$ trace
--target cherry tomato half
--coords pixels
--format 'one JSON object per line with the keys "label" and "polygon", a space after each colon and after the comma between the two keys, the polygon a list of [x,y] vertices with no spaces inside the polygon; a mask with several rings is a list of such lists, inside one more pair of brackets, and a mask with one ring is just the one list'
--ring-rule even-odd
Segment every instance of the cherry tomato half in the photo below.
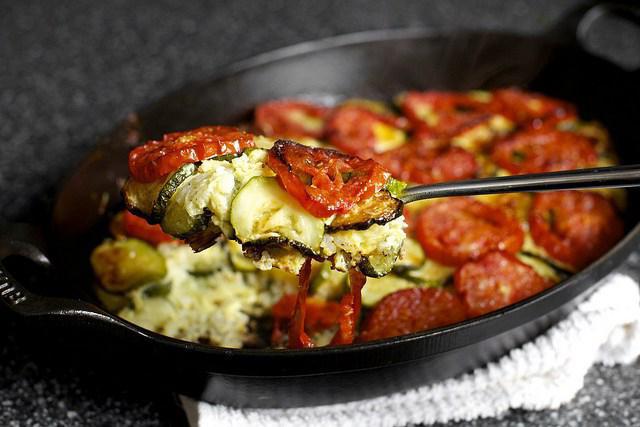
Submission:
{"label": "cherry tomato half", "polygon": [[416,235],[427,255],[440,263],[447,265],[458,266],[469,260],[476,259],[489,251],[502,250],[513,253],[517,252],[523,244],[524,235],[517,220],[510,216],[500,207],[485,204],[471,198],[451,198],[429,205],[420,213],[416,229]]}
{"label": "cherry tomato half", "polygon": [[129,153],[129,171],[134,180],[141,182],[153,182],[176,170],[186,163],[194,163],[208,158],[237,153],[241,152],[246,148],[253,146],[253,135],[233,127],[221,126],[208,126],[187,131],[164,134],[162,141],[150,141],[143,145],[135,148]]}
{"label": "cherry tomato half", "polygon": [[488,120],[492,115],[490,102],[483,102],[475,99],[467,93],[428,91],[426,92],[408,92],[402,98],[400,106],[402,110],[412,123],[417,126],[423,126],[440,135],[452,136],[466,129]]}
{"label": "cherry tomato half", "polygon": [[458,269],[454,276],[454,286],[462,297],[468,316],[473,317],[482,315],[509,305],[529,297],[549,287],[551,283],[542,277],[531,267],[523,263],[510,253],[497,251],[488,253],[477,260],[468,262]]}
{"label": "cherry tomato half", "polygon": [[285,190],[299,201],[304,208],[312,214],[321,218],[346,212],[357,203],[370,197],[384,186],[389,176],[382,166],[372,160],[365,160],[344,154],[334,150],[308,147],[290,141],[278,140],[270,150],[267,161],[268,166],[275,172],[280,183]]}
{"label": "cherry tomato half", "polygon": [[493,160],[501,167],[514,174],[547,172],[569,170],[595,166],[597,159],[597,154],[592,142],[586,137],[575,133],[555,130],[530,130],[517,133],[497,143],[494,147],[492,155]]}
{"label": "cherry tomato half", "polygon": [[512,88],[493,90],[492,110],[497,113],[501,114],[513,121],[517,123],[535,128],[542,127],[546,125],[554,125],[558,122],[564,120],[577,118],[576,110],[574,106],[567,102],[530,92],[525,92],[521,90]]}
{"label": "cherry tomato half", "polygon": [[344,105],[334,111],[327,123],[327,135],[331,144],[349,154],[364,158],[371,158],[374,154],[398,147],[405,143],[406,136],[404,132],[407,126],[406,119],[388,114],[377,113],[361,106],[355,105]]}
{"label": "cherry tomato half", "polygon": [[463,304],[455,293],[441,288],[413,288],[398,291],[386,296],[374,308],[364,322],[359,339],[363,341],[368,341],[392,337],[444,326],[462,321],[466,318]]}
{"label": "cherry tomato half", "polygon": [[122,215],[122,230],[125,235],[143,240],[156,246],[161,243],[172,242],[178,242],[173,237],[163,232],[159,224],[150,224],[144,219],[133,214],[128,211],[124,211]]}
{"label": "cherry tomato half", "polygon": [[330,109],[324,107],[301,101],[287,100],[277,100],[260,104],[255,111],[255,127],[266,136],[293,137],[303,137],[320,138],[324,135],[325,121]]}
{"label": "cherry tomato half", "polygon": [[540,245],[553,257],[576,268],[582,268],[600,256],[613,246],[623,236],[624,226],[612,203],[599,194],[589,192],[566,191],[544,193],[537,194],[534,199],[529,221],[533,240]]}

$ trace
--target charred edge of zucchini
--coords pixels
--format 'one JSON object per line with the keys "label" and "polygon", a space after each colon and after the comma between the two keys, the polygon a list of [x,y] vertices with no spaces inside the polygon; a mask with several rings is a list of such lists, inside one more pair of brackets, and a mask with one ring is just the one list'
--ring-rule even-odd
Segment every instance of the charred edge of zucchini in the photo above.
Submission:
{"label": "charred edge of zucchini", "polygon": [[575,272],[572,272],[555,263],[553,260],[531,252],[526,251],[522,251],[521,254],[527,257],[532,258],[538,261],[547,265],[557,273],[561,280],[563,280],[575,274]]}
{"label": "charred edge of zucchini", "polygon": [[[358,263],[357,267],[366,276],[374,278],[379,278],[388,274],[392,269],[399,255],[393,257],[387,256],[374,257],[372,256],[365,257]],[[377,260],[373,258],[380,258]]]}
{"label": "charred edge of zucchini", "polygon": [[200,252],[214,245],[219,236],[222,234],[222,230],[216,225],[211,222],[212,213],[206,207],[203,213],[199,218],[197,226],[189,232],[179,237],[187,242],[194,252]]}
{"label": "charred edge of zucchini", "polygon": [[153,224],[161,222],[166,210],[169,201],[179,187],[189,176],[193,175],[202,162],[197,162],[195,163],[188,163],[182,166],[170,176],[160,190],[153,205],[149,222]]}
{"label": "charred edge of zucchini", "polygon": [[322,257],[311,249],[300,243],[280,236],[275,236],[242,243],[243,253],[248,257],[255,260],[259,260],[263,251],[272,248],[288,248],[296,250],[306,256],[319,261],[323,261]]}
{"label": "charred edge of zucchini", "polygon": [[402,201],[392,196],[390,192],[386,189],[378,192],[369,198],[361,202],[345,214],[337,215],[330,224],[326,226],[326,232],[334,232],[344,230],[365,230],[374,224],[383,225],[401,216],[403,211],[403,205]]}

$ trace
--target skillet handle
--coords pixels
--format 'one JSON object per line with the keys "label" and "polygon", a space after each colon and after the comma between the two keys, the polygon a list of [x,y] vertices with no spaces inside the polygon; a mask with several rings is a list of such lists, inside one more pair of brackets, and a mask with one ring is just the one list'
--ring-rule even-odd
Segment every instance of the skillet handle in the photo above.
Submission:
{"label": "skillet handle", "polygon": [[69,317],[80,318],[91,323],[98,322],[101,326],[118,325],[131,329],[126,323],[104,311],[96,306],[81,300],[46,296],[33,293],[12,276],[3,260],[10,256],[17,256],[25,258],[42,267],[50,268],[51,264],[44,252],[40,243],[39,232],[35,227],[25,224],[10,224],[0,236],[0,305],[12,312],[24,318],[43,320],[64,320]]}
{"label": "skillet handle", "polygon": [[627,71],[634,71],[640,69],[640,7],[630,1],[619,1],[615,2],[593,3],[581,6],[565,15],[556,26],[549,31],[548,35],[553,39],[572,41],[591,54],[606,60]]}

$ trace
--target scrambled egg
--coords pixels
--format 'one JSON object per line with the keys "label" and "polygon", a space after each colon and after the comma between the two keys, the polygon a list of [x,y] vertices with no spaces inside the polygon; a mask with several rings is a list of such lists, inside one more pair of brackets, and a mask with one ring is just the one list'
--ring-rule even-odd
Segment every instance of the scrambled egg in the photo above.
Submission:
{"label": "scrambled egg", "polygon": [[296,292],[297,277],[279,271],[246,273],[235,271],[230,262],[226,245],[219,244],[196,254],[187,245],[161,244],[158,249],[166,259],[167,274],[161,283],[154,283],[140,287],[128,293],[131,304],[117,313],[124,319],[153,331],[184,340],[208,343],[214,345],[239,348],[252,336],[251,319],[267,315],[272,307],[284,293]]}

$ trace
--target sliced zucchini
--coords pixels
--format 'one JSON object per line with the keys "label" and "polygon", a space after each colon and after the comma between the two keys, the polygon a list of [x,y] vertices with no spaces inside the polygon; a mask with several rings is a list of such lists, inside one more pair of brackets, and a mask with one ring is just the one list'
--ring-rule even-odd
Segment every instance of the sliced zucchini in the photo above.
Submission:
{"label": "sliced zucchini", "polygon": [[167,282],[162,282],[152,283],[144,286],[141,290],[141,294],[144,298],[148,298],[165,297],[170,293],[171,289],[171,282],[165,281]]}
{"label": "sliced zucchini", "polygon": [[383,298],[387,295],[402,289],[412,288],[417,287],[417,285],[393,274],[388,275],[380,278],[371,278],[367,280],[366,284],[362,289],[361,293],[362,299],[362,305],[366,307],[373,307]]}
{"label": "sliced zucchini", "polygon": [[243,253],[242,246],[238,243],[234,241],[226,241],[229,254],[229,260],[231,264],[236,271],[249,272],[256,271],[256,268],[252,260],[246,257]]}
{"label": "sliced zucchini", "polygon": [[521,248],[521,252],[530,255],[534,256],[553,266],[558,269],[569,272],[575,272],[576,270],[571,266],[555,259],[550,255],[547,252],[544,248],[536,244],[529,231],[526,231],[523,245]]}
{"label": "sliced zucchini", "polygon": [[127,180],[122,190],[123,196],[127,209],[141,215],[151,224],[160,223],[163,217],[169,201],[182,182],[196,171],[198,164],[193,163],[189,163],[182,166],[176,171],[167,177],[152,183],[141,183],[131,179]]}
{"label": "sliced zucchini", "polygon": [[304,254],[306,248],[293,246],[294,242],[288,240],[284,238],[278,238],[274,237],[246,243],[242,245],[243,251],[246,256],[254,260],[254,265],[261,270],[270,270],[273,268],[277,268],[293,274],[297,274],[307,258],[313,254]]}
{"label": "sliced zucchini", "polygon": [[323,262],[320,266],[317,272],[312,278],[310,286],[311,294],[320,298],[327,300],[337,300],[348,291],[349,287],[348,283],[347,274],[331,269],[331,262]]}
{"label": "sliced zucchini", "polygon": [[445,285],[453,275],[455,269],[451,267],[440,264],[428,258],[426,258],[422,266],[416,269],[403,269],[396,271],[396,274],[406,280],[426,287],[436,287]]}
{"label": "sliced zucchini", "polygon": [[246,249],[247,245],[257,247],[290,246],[310,255],[319,253],[324,234],[325,222],[321,219],[315,217],[302,208],[296,199],[283,190],[273,177],[255,176],[237,193],[231,204],[230,220],[238,239]]}
{"label": "sliced zucchini", "polygon": [[167,270],[164,257],[153,247],[141,240],[129,238],[117,240],[107,240],[93,250],[90,259],[93,269],[101,284],[107,291],[116,292],[124,292],[130,290],[146,283],[160,279],[165,276]]}
{"label": "sliced zucchini", "polygon": [[193,174],[197,168],[197,164],[189,163],[182,166],[175,172],[167,180],[160,191],[152,208],[151,215],[152,221],[159,223],[163,217],[170,199],[184,180]]}
{"label": "sliced zucchini", "polygon": [[553,265],[540,257],[526,253],[517,253],[517,258],[524,263],[530,266],[541,276],[555,283],[558,283],[571,275],[571,273]]}
{"label": "sliced zucchini", "polygon": [[116,313],[122,309],[132,305],[130,298],[125,294],[108,292],[101,286],[96,284],[92,287],[96,296],[104,308],[106,308],[108,312]]}
{"label": "sliced zucchini", "polygon": [[381,254],[371,254],[362,258],[358,265],[360,271],[367,276],[377,278],[384,276],[391,271],[397,259],[397,253],[395,256],[383,253]]}
{"label": "sliced zucchini", "polygon": [[371,197],[360,203],[352,208],[345,214],[337,215],[327,227],[327,231],[331,232],[350,229],[353,230],[363,230],[367,229],[373,224],[383,225],[397,218],[402,215],[403,208],[403,204],[400,200],[393,197],[388,190],[383,190],[376,193]]}
{"label": "sliced zucchini", "polygon": [[402,274],[412,270],[416,270],[422,267],[426,260],[425,254],[420,244],[415,240],[411,238],[406,238],[404,242],[398,259],[392,270],[398,274]]}

